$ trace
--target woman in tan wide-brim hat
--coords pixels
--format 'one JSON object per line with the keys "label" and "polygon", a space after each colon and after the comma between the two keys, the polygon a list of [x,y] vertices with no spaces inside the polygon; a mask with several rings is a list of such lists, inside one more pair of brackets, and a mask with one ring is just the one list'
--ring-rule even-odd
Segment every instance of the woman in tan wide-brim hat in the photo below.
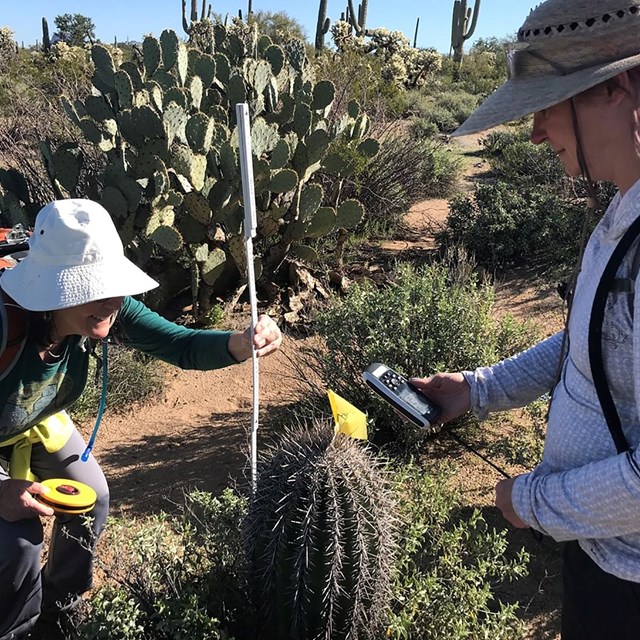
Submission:
{"label": "woman in tan wide-brim hat", "polygon": [[[258,356],[268,355],[280,347],[282,337],[279,328],[266,314],[260,317],[253,332],[199,331],[176,325],[154,313],[133,297],[158,285],[125,257],[121,241],[106,209],[90,200],[70,199],[49,203],[38,213],[26,258],[0,276],[0,355],[11,353],[9,363],[0,358],[0,460],[10,464],[0,466],[0,640],[29,637],[50,640],[68,637],[59,627],[91,584],[93,548],[105,522],[109,503],[108,487],[98,463],[64,410],[81,395],[87,380],[90,340],[101,340],[108,336],[117,318],[117,336],[125,344],[183,368],[206,370],[228,366],[251,357],[254,347]],[[71,483],[79,482],[94,490],[95,506],[87,513],[89,525],[76,513],[55,513],[47,502],[47,486],[40,482],[60,478]],[[46,566],[41,571],[40,558],[43,545],[42,516],[55,518]]]}
{"label": "woman in tan wide-brim hat", "polygon": [[473,371],[437,375],[414,382],[443,406],[445,422],[469,410],[484,419],[488,413],[523,406],[552,390],[543,462],[532,472],[497,483],[495,504],[514,527],[532,528],[566,544],[564,548],[562,640],[640,639],[640,391],[640,249],[633,224],[640,216],[640,0],[548,0],[531,12],[508,51],[510,78],[462,125],[455,135],[474,133],[533,113],[532,143],[551,145],[570,176],[586,178],[593,196],[592,180],[612,181],[619,191],[588,241],[574,288],[567,328],[511,359]]}

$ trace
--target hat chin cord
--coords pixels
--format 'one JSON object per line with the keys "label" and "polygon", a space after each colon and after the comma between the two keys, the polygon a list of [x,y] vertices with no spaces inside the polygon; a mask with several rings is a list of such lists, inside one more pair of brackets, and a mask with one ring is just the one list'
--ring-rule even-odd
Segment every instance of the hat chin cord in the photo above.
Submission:
{"label": "hat chin cord", "polygon": [[584,218],[580,238],[580,246],[579,255],[573,273],[566,289],[564,299],[567,304],[564,322],[564,329],[559,359],[554,384],[550,394],[546,417],[548,419],[555,388],[560,381],[563,365],[569,349],[569,333],[568,329],[571,316],[573,296],[578,276],[580,272],[588,235],[589,222],[594,211],[601,210],[602,206],[597,193],[596,185],[592,179],[585,156],[581,133],[578,120],[575,99],[571,97],[570,101],[572,121],[576,143],[577,159],[588,196],[586,203],[586,214]]}

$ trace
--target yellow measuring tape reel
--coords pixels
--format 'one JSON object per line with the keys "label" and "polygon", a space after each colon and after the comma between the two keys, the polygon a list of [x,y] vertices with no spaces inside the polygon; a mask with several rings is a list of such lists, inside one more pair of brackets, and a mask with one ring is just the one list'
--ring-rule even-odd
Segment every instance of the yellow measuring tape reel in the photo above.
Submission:
{"label": "yellow measuring tape reel", "polygon": [[58,512],[72,514],[81,514],[90,511],[95,505],[97,498],[97,494],[92,488],[85,484],[73,480],[63,479],[49,479],[41,482],[41,484],[49,488],[49,492],[45,494],[37,494],[36,499]]}

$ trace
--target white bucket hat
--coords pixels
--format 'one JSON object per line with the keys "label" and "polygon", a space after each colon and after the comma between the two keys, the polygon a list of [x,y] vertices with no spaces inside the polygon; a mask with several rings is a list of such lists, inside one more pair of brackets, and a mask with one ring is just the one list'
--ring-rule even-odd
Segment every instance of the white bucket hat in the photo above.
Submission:
{"label": "white bucket hat", "polygon": [[517,41],[508,47],[509,79],[481,104],[463,125],[454,132],[454,136],[475,133],[531,114],[559,103],[640,64],[640,0],[547,0],[533,10],[519,31]]}
{"label": "white bucket hat", "polygon": [[124,256],[123,245],[108,212],[96,202],[82,199],[69,199],[52,202],[44,206],[37,215],[33,233],[29,240],[29,251],[26,257],[13,268],[4,272],[0,280],[1,288],[25,309],[33,311],[53,311],[107,298],[139,294],[157,287],[157,283]]}

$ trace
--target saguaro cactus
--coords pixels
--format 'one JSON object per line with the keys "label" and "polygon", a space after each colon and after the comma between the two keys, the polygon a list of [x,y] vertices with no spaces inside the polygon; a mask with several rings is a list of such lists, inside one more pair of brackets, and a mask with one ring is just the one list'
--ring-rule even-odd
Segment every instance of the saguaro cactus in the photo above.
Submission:
{"label": "saguaro cactus", "polygon": [[363,0],[361,4],[359,5],[357,15],[354,9],[353,0],[348,0],[348,14],[349,20],[357,36],[366,36],[366,25],[368,6],[368,0]]}
{"label": "saguaro cactus", "polygon": [[298,640],[345,640],[349,638],[367,639],[381,637],[379,626],[388,602],[394,550],[394,507],[386,480],[374,459],[359,443],[340,434],[334,439],[332,425],[316,424],[313,428],[288,432],[270,457],[263,460],[256,493],[251,501],[246,522],[246,537],[250,570],[249,579],[254,602],[261,623],[260,638],[294,638]]}
{"label": "saguaro cactus", "polygon": [[51,50],[51,43],[49,33],[48,22],[44,16],[42,19],[43,43],[42,49],[45,53],[49,53]]}
{"label": "saguaro cactus", "polygon": [[458,64],[462,61],[464,42],[472,36],[475,30],[478,18],[480,6],[480,0],[476,0],[473,9],[467,7],[467,0],[455,0],[454,5],[452,25],[452,37],[451,46],[453,50],[453,60]]}
{"label": "saguaro cactus", "polygon": [[326,17],[327,5],[327,0],[320,0],[315,42],[315,49],[317,54],[322,51],[324,47],[324,36],[328,31],[330,27],[330,19]]}
{"label": "saguaro cactus", "polygon": [[182,0],[182,21],[184,32],[191,36],[193,24],[201,21],[206,18],[210,18],[212,10],[211,5],[207,6],[206,0],[203,0],[200,18],[198,15],[197,0],[191,0],[190,5],[190,20],[187,22],[186,7],[186,0]]}

